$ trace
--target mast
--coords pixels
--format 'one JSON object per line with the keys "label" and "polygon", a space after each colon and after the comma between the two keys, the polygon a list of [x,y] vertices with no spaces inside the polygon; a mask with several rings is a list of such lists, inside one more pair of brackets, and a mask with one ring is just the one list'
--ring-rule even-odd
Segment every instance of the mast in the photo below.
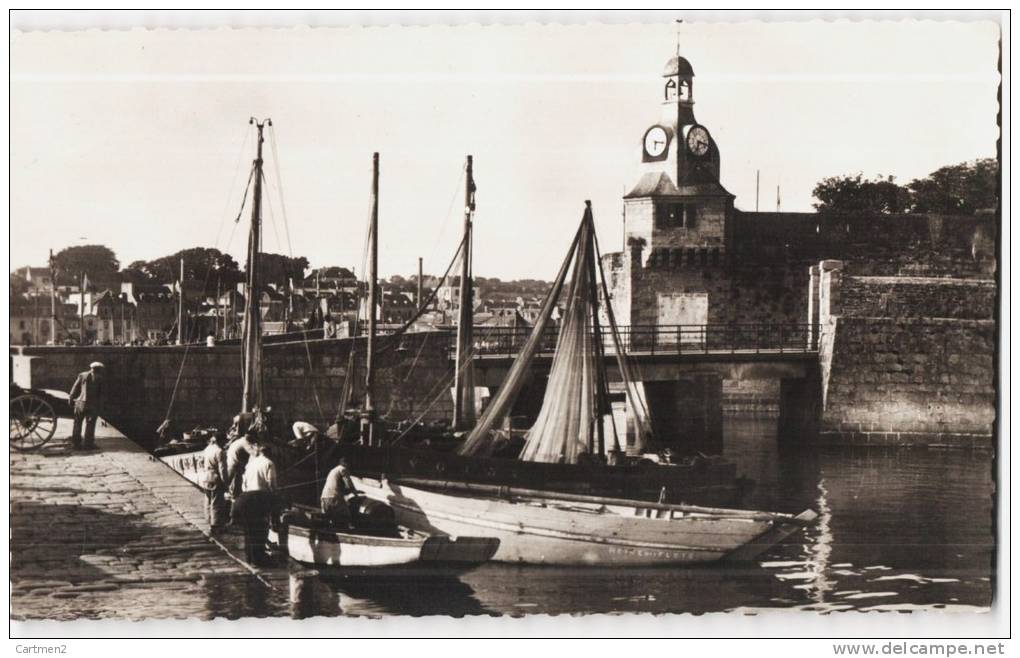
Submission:
{"label": "mast", "polygon": [[185,332],[184,303],[184,258],[180,258],[180,276],[179,283],[178,306],[178,329],[177,344],[182,346],[185,342],[184,333]]}
{"label": "mast", "polygon": [[218,274],[217,277],[217,284],[216,303],[214,309],[214,319],[213,336],[219,337],[220,322],[219,315],[222,308],[221,293],[221,282]]}
{"label": "mast", "polygon": [[249,122],[257,127],[257,156],[254,162],[254,187],[246,269],[245,306],[242,343],[243,347],[243,379],[242,412],[250,412],[256,407],[262,408],[261,353],[261,323],[259,298],[260,282],[258,263],[261,240],[260,226],[261,216],[262,171],[263,163],[262,152],[264,127],[273,125],[270,118],[260,122],[252,117]]}
{"label": "mast", "polygon": [[362,442],[372,446],[374,439],[373,433],[374,415],[373,397],[374,389],[374,361],[373,357],[376,329],[376,309],[378,301],[378,196],[379,172],[379,152],[373,153],[373,172],[371,192],[370,249],[370,259],[368,277],[368,331],[366,353],[366,376],[363,415],[361,429]]}
{"label": "mast", "polygon": [[475,188],[473,176],[473,157],[469,154],[466,159],[466,171],[463,250],[462,249],[459,295],[460,302],[459,307],[454,382],[454,403],[453,430],[463,430],[474,423],[474,388],[473,373],[469,353],[473,344],[473,289],[471,277],[473,214],[475,207]]}
{"label": "mast", "polygon": [[590,252],[587,271],[591,315],[596,377],[595,387],[595,412],[594,417],[596,446],[593,454],[606,455],[606,446],[604,428],[604,418],[607,412],[611,414],[604,354],[604,346],[599,316],[598,289],[596,283],[596,269],[599,265],[594,245],[594,224],[590,200],[585,200],[585,220],[590,235],[585,248]]}
{"label": "mast", "polygon": [[86,276],[84,272],[81,273],[80,298],[79,318],[80,324],[80,345],[85,345],[85,319],[84,321],[85,313],[85,290]]}
{"label": "mast", "polygon": [[50,340],[49,345],[57,345],[57,327],[56,292],[55,290],[56,284],[53,262],[53,252],[50,248],[49,268],[50,266],[51,294]]}
{"label": "mast", "polygon": [[419,312],[422,308],[423,288],[423,261],[422,257],[418,257],[418,274],[417,287],[416,300]]}

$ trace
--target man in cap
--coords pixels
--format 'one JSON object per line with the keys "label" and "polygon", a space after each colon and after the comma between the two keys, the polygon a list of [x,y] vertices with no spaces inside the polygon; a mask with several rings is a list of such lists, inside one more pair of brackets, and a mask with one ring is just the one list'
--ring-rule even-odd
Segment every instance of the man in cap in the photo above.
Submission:
{"label": "man in cap", "polygon": [[252,454],[244,470],[242,486],[243,490],[235,501],[231,512],[233,523],[244,527],[245,539],[246,562],[254,566],[271,566],[272,561],[266,550],[271,519],[280,504],[277,497],[278,483],[275,465],[266,453],[264,447],[257,440],[252,443]]}
{"label": "man in cap", "polygon": [[[103,374],[104,366],[101,362],[95,361],[90,364],[89,370],[79,374],[69,394],[69,400],[73,406],[74,420],[71,441],[73,449],[95,449],[95,427],[97,418],[102,410],[104,400],[103,389]],[[82,434],[82,426],[83,420],[85,425],[84,436]]]}

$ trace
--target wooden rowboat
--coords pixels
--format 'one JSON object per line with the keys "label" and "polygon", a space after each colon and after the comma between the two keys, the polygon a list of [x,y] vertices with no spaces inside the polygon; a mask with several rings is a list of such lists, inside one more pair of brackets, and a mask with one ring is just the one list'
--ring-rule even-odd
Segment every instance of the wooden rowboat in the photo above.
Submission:
{"label": "wooden rowboat", "polygon": [[300,563],[322,567],[350,570],[405,566],[418,564],[468,568],[489,560],[496,552],[499,542],[494,538],[470,536],[455,537],[430,535],[405,529],[382,532],[372,532],[334,528],[318,519],[290,515],[290,520],[283,524],[277,542],[286,549],[289,557]]}
{"label": "wooden rowboat", "polygon": [[652,503],[628,500],[566,495],[437,481],[392,482],[355,478],[356,486],[371,499],[387,503],[393,509],[398,525],[435,535],[491,537],[500,540],[493,561],[556,565],[651,566],[707,563],[727,559],[750,559],[817,517],[811,509],[797,515]]}

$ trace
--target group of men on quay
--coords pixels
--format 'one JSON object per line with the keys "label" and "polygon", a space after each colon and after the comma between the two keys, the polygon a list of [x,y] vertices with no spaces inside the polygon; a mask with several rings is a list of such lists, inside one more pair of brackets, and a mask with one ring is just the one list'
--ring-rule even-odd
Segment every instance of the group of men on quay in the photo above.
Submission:
{"label": "group of men on quay", "polygon": [[[286,505],[285,487],[281,486],[273,456],[271,409],[261,412],[236,414],[228,432],[213,431],[203,452],[199,484],[205,491],[207,521],[214,534],[238,529],[244,532],[246,561],[255,566],[272,566],[274,562],[268,550],[268,533],[272,523]],[[95,426],[103,411],[104,389],[104,363],[91,362],[88,370],[78,375],[69,393],[74,419],[70,442],[73,450],[95,450]],[[349,527],[352,515],[350,505],[356,494],[345,460],[341,460],[327,475],[320,499],[322,513],[329,522],[340,529]],[[295,437],[290,446],[311,448],[320,440],[320,430],[310,423],[298,421],[291,427]]]}
{"label": "group of men on quay", "polygon": [[[224,532],[236,527],[244,530],[246,561],[255,566],[274,566],[274,559],[267,550],[269,529],[287,505],[286,486],[281,484],[273,454],[277,445],[272,436],[271,410],[264,412],[242,413],[235,416],[230,430],[226,433],[216,431],[212,433],[202,454],[202,469],[199,481],[207,495],[207,520],[213,532]],[[327,474],[320,499],[321,510],[326,520],[337,528],[349,528],[352,516],[350,506],[356,495],[346,462],[342,460]],[[320,436],[318,429],[309,423],[299,420],[292,428],[295,437],[290,446],[312,449]]]}

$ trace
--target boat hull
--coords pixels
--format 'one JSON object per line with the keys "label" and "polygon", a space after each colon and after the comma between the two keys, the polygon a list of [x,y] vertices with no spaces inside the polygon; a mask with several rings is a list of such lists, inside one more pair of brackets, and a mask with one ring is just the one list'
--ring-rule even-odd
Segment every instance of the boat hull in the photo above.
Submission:
{"label": "boat hull", "polygon": [[444,566],[468,568],[489,560],[497,550],[498,539],[468,536],[458,537],[420,535],[412,538],[385,537],[343,532],[327,528],[313,528],[288,524],[286,532],[286,545],[289,557],[304,564],[352,570],[418,565],[426,568]]}
{"label": "boat hull", "polygon": [[175,454],[158,456],[157,459],[196,486],[201,487],[199,483],[199,478],[201,473],[204,469],[204,459],[203,450],[192,451]]}
{"label": "boat hull", "polygon": [[292,525],[288,527],[286,543],[288,554],[292,559],[302,563],[334,567],[379,567],[409,564],[420,560],[425,537],[412,539],[365,536],[337,532],[332,530],[321,530]]}
{"label": "boat hull", "polygon": [[661,510],[629,508],[634,515],[600,512],[597,507],[568,502],[526,503],[487,497],[448,494],[364,478],[355,478],[357,486],[370,498],[384,502],[392,507],[400,525],[431,534],[484,536],[499,539],[499,546],[492,560],[505,562],[573,566],[651,566],[697,564],[717,561],[770,530],[775,523],[761,518],[716,518],[706,515],[663,515]]}
{"label": "boat hull", "polygon": [[735,463],[719,459],[702,460],[691,464],[669,465],[641,464],[637,465],[561,464],[530,462],[508,458],[469,457],[433,450],[390,446],[382,447],[345,444],[334,447],[334,459],[346,458],[353,473],[372,478],[387,477],[392,480],[411,478],[445,479],[496,485],[539,489],[567,493],[624,497],[639,500],[706,505],[736,505],[750,483],[737,477]]}

